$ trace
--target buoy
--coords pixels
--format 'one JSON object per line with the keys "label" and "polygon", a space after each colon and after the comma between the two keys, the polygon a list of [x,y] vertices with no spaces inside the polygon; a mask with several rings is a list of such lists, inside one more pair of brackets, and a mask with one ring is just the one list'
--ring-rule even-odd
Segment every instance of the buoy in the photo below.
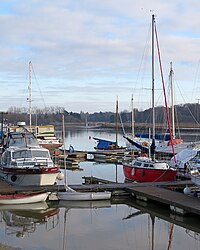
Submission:
{"label": "buoy", "polygon": [[189,195],[191,193],[191,189],[187,186],[186,186],[183,191],[185,193],[183,194]]}
{"label": "buoy", "polygon": [[64,178],[64,174],[60,172],[57,176],[58,181],[59,180],[63,180]]}

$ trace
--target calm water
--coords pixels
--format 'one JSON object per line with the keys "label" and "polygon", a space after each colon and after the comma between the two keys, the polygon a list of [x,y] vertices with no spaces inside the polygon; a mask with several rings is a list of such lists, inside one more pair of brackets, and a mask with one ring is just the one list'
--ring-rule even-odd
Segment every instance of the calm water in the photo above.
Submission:
{"label": "calm water", "polygon": [[[177,250],[200,249],[200,218],[175,216],[166,209],[150,203],[135,201],[131,196],[124,200],[116,199],[111,201],[85,202],[60,202],[33,204],[24,206],[0,207],[0,226],[1,244],[9,246],[7,249],[24,249],[37,250],[46,249],[59,250],[63,249],[74,250],[146,250],[157,250],[168,249]],[[78,184],[82,183],[82,176],[94,176],[111,180],[124,181],[121,165],[89,162],[84,162],[79,165],[84,170],[80,171],[67,171],[68,184]],[[114,139],[114,135],[109,133],[100,133],[96,131],[74,131],[66,132],[66,148],[71,144],[77,149],[82,150],[92,150],[95,145],[95,141],[91,139],[93,136]],[[119,138],[122,146],[124,144],[123,139]]]}

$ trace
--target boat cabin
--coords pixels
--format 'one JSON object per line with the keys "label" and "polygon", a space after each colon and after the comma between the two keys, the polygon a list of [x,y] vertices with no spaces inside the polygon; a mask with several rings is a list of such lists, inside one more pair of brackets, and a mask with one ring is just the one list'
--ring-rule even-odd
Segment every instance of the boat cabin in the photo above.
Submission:
{"label": "boat cabin", "polygon": [[53,167],[53,163],[50,157],[50,154],[48,150],[40,148],[39,149],[29,148],[31,149],[24,148],[26,149],[21,149],[15,150],[9,149],[4,152],[1,159],[1,166],[4,167],[14,167],[12,166],[19,167],[45,167]]}
{"label": "boat cabin", "polygon": [[34,133],[28,132],[23,133],[19,132],[11,132],[13,133],[9,133],[7,138],[6,145],[5,143],[4,148],[7,147],[7,148],[10,147],[37,147],[39,146],[38,142],[36,138],[33,134]]}
{"label": "boat cabin", "polygon": [[169,167],[169,165],[168,164],[164,162],[160,162],[159,160],[159,162],[153,161],[149,158],[147,157],[139,157],[134,160],[133,159],[132,166],[133,167],[141,168],[158,169],[168,169]]}

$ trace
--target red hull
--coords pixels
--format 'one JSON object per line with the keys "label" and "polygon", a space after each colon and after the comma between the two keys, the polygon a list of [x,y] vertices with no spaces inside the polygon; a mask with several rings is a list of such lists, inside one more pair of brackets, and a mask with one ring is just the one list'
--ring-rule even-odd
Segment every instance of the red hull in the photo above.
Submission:
{"label": "red hull", "polygon": [[168,181],[172,181],[176,180],[176,177],[177,171],[170,169],[165,170],[163,169],[149,169],[133,167],[128,165],[124,165],[123,168],[124,174],[126,179],[128,180],[140,182],[157,182]]}

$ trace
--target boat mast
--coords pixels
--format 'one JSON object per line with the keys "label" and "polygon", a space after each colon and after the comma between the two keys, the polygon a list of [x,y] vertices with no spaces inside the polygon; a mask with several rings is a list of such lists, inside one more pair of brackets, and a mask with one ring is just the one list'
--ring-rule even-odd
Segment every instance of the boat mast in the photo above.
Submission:
{"label": "boat mast", "polygon": [[172,110],[172,137],[174,140],[175,136],[175,119],[174,104],[174,83],[173,79],[175,78],[173,78],[174,74],[172,67],[172,62],[170,62],[170,79],[171,95],[171,99],[172,105],[171,103],[172,107],[171,106]]}
{"label": "boat mast", "polygon": [[117,95],[116,106],[116,147],[118,144],[118,97]]}
{"label": "boat mast", "polygon": [[67,185],[67,179],[66,164],[66,157],[65,142],[65,117],[63,113],[62,116],[62,133],[63,139],[62,137],[63,143],[64,158],[64,165],[65,175],[64,182],[66,188]]}
{"label": "boat mast", "polygon": [[31,132],[32,122],[32,88],[31,75],[32,71],[31,73],[31,60],[29,63],[29,84],[28,89],[29,95],[28,99],[29,105],[29,126]]}
{"label": "boat mast", "polygon": [[152,156],[154,161],[155,159],[155,154],[154,150],[155,146],[155,105],[154,88],[155,88],[154,85],[155,80],[154,75],[155,74],[154,71],[155,71],[154,66],[154,31],[155,21],[155,17],[156,16],[152,15],[152,151],[151,149]]}
{"label": "boat mast", "polygon": [[132,138],[134,141],[134,133],[135,135],[134,126],[134,105],[133,94],[131,99],[132,109]]}

